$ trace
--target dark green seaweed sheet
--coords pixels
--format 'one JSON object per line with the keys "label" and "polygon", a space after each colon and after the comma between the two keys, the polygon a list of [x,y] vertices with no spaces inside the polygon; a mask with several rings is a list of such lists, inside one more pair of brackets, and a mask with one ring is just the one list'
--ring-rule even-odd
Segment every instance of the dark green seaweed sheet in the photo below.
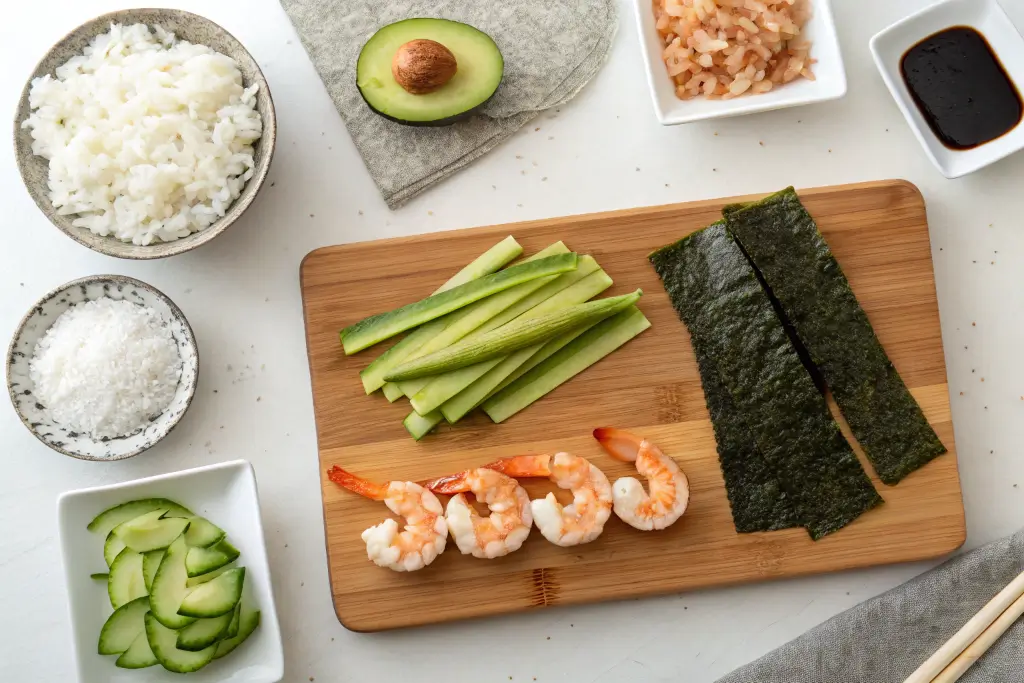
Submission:
{"label": "dark green seaweed sheet", "polygon": [[888,357],[842,271],[810,214],[806,211],[792,187],[752,204],[726,207],[727,227],[759,272],[832,393],[852,431],[882,481],[891,485],[946,451]]}
{"label": "dark green seaweed sheet", "polygon": [[649,256],[681,318],[714,365],[764,457],[795,506],[799,518],[814,540],[840,529],[882,501],[829,412],[825,402],[802,363],[746,257],[721,221]]}

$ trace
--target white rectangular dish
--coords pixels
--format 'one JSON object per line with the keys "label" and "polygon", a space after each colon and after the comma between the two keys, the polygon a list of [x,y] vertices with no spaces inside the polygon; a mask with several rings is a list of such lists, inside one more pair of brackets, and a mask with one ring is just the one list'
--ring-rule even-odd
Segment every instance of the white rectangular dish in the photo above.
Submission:
{"label": "white rectangular dish", "polygon": [[813,67],[816,80],[798,79],[764,94],[743,96],[728,100],[710,100],[702,97],[683,101],[675,95],[675,86],[668,74],[662,56],[664,47],[657,31],[652,0],[633,0],[639,37],[648,83],[657,117],[662,125],[673,125],[709,119],[729,117],[798,106],[842,98],[847,92],[846,76],[830,0],[812,0],[813,15],[804,28],[804,36],[812,42],[811,57],[817,60]]}
{"label": "white rectangular dish", "polygon": [[[58,519],[60,542],[68,596],[76,675],[80,683],[128,683],[187,680],[197,683],[275,683],[283,678],[283,652],[280,629],[275,609],[254,470],[247,461],[238,460],[123,483],[65,492],[58,499]],[[246,566],[244,599],[252,600],[261,612],[259,625],[246,642],[228,656],[214,661],[199,671],[185,676],[165,671],[159,665],[142,670],[119,669],[114,666],[114,658],[97,655],[97,638],[111,608],[105,584],[90,578],[90,573],[107,571],[102,552],[104,539],[87,530],[86,526],[97,514],[110,507],[134,500],[156,497],[168,498],[209,519],[226,531],[230,540],[242,553],[238,564]]]}
{"label": "white rectangular dish", "polygon": [[875,35],[870,42],[870,49],[879,72],[905,118],[933,164],[948,178],[956,178],[974,172],[1024,148],[1024,126],[1020,125],[1002,136],[972,149],[956,150],[945,146],[932,130],[914,101],[901,73],[901,61],[907,50],[931,35],[956,26],[971,26],[984,36],[1019,92],[1024,80],[1024,40],[996,0],[944,0],[902,20]]}

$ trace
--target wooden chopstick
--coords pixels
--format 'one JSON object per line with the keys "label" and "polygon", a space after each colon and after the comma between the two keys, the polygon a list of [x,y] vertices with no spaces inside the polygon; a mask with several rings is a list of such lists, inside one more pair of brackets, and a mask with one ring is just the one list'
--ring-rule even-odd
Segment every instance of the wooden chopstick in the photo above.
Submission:
{"label": "wooden chopstick", "polygon": [[1014,602],[973,642],[942,671],[938,676],[933,679],[932,683],[955,683],[1024,613],[1024,594]]}
{"label": "wooden chopstick", "polygon": [[903,683],[930,683],[945,670],[948,665],[962,653],[1015,602],[1024,594],[1024,573],[1021,573],[991,600],[955,634],[913,673]]}

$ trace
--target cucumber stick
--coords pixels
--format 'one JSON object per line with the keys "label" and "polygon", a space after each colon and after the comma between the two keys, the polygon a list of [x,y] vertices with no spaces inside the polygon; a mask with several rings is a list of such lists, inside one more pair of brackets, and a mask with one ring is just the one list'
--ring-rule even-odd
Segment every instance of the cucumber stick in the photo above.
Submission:
{"label": "cucumber stick", "polygon": [[[577,270],[560,275],[500,312],[477,329],[469,338],[474,338],[507,324],[533,310],[539,305],[600,269],[597,263],[591,256],[581,256],[578,261]],[[399,385],[405,394],[411,398],[415,396],[429,384],[432,378],[428,377],[400,382]],[[438,351],[452,344],[434,345],[430,352]],[[410,360],[427,354],[418,354],[408,359]]]}
{"label": "cucumber stick", "polygon": [[528,281],[576,269],[577,257],[575,253],[556,255],[513,266],[392,311],[372,316],[343,329],[340,334],[345,353],[350,355],[407,330],[440,317],[474,302]]}
{"label": "cucumber stick", "polygon": [[[496,365],[442,404],[440,409],[446,420],[451,423],[456,422],[491,395],[500,383],[544,347],[544,342],[516,351],[500,360]],[[566,307],[584,302],[604,291],[613,284],[612,280],[602,269],[591,274],[536,308],[544,308],[550,303]],[[433,381],[431,385],[441,382],[439,377]],[[524,315],[533,315],[532,311]]]}
{"label": "cucumber stick", "polygon": [[[382,387],[382,392],[388,401],[392,403],[405,395],[397,383],[384,382]],[[433,324],[433,322],[416,329],[423,329]],[[439,334],[442,329],[439,329],[435,331]],[[383,375],[381,375],[381,380],[383,383]]]}
{"label": "cucumber stick", "polygon": [[502,422],[611,353],[651,325],[640,310],[633,305],[625,310],[600,322],[555,353],[494,396],[483,403],[483,409],[496,424]]}
{"label": "cucumber stick", "polygon": [[534,367],[542,362],[594,326],[590,325],[569,331],[545,343],[539,350],[501,382],[496,388],[491,391],[487,398],[496,394]]}
{"label": "cucumber stick", "polygon": [[440,423],[444,420],[443,414],[439,411],[430,412],[425,415],[421,415],[414,410],[404,419],[403,424],[406,429],[413,438],[418,441]]}
{"label": "cucumber stick", "polygon": [[[533,299],[534,295],[566,277],[576,276],[582,266],[585,270],[589,265],[584,256],[577,260],[576,270],[527,282],[471,305],[446,317],[447,324],[443,330],[435,334],[418,349],[407,356],[404,362],[430,354],[450,346],[470,334],[482,329],[493,329],[525,309],[525,301]],[[524,263],[556,254],[570,253],[568,249],[562,242],[557,242],[525,260]],[[402,394],[411,397],[422,388],[424,382],[396,384]],[[396,386],[389,382],[385,387]]]}
{"label": "cucumber stick", "polygon": [[[414,331],[387,350],[359,374],[367,395],[384,386],[384,373],[403,361],[406,357],[444,327],[436,321],[432,321]],[[456,274],[432,294],[438,294],[497,271],[522,253],[522,248],[513,237],[509,236],[491,248]],[[395,398],[389,398],[390,402],[396,400],[400,394],[396,394]]]}
{"label": "cucumber stick", "polygon": [[502,327],[468,340],[464,340],[443,350],[403,364],[394,370],[388,377],[390,381],[412,379],[439,374],[503,356],[515,351],[552,338],[573,328],[609,317],[634,304],[643,293],[639,289],[632,293],[588,302],[536,317],[517,319]]}

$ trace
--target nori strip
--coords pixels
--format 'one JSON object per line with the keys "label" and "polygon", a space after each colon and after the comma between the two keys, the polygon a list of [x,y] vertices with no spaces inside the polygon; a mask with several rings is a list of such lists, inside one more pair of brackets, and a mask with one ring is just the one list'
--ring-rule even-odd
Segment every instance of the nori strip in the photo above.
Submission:
{"label": "nori strip", "polygon": [[764,280],[830,390],[856,438],[884,484],[893,485],[946,450],[892,364],[829,247],[792,187],[755,203],[726,209],[727,226]]}
{"label": "nori strip", "polygon": [[796,508],[798,516],[812,538],[816,540],[847,525],[863,513],[882,502],[806,371],[749,262],[721,221],[649,256],[682,320],[707,353],[764,456]]}

